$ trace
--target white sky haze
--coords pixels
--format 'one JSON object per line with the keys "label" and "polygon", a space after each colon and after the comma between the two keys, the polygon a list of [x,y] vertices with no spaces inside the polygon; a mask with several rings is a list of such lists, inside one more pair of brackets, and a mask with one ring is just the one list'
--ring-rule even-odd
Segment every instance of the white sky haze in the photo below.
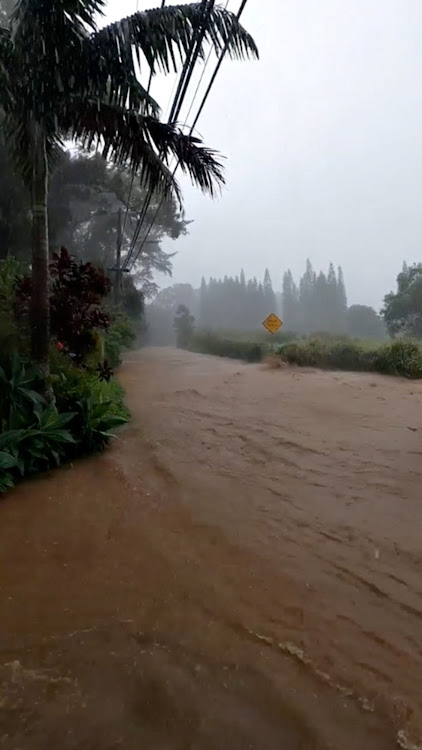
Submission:
{"label": "white sky haze", "polygon": [[[247,276],[261,276],[268,265],[276,290],[280,288],[283,273],[289,266],[296,276],[302,272],[308,255],[317,269],[327,267],[330,261],[343,267],[350,303],[372,304],[379,309],[384,294],[392,289],[403,261],[421,261],[422,205],[422,109],[420,81],[422,76],[422,3],[418,0],[248,0],[242,23],[254,37],[260,50],[261,61],[225,62],[197,127],[206,144],[225,155],[227,186],[221,198],[213,202],[182,180],[187,218],[194,220],[189,235],[168,246],[179,252],[174,263],[174,282],[187,281],[199,286],[201,276],[236,275],[242,266]],[[156,78],[151,91],[165,112],[175,79]],[[107,21],[135,12],[137,0],[109,0]],[[139,0],[140,10],[158,5],[158,1]],[[236,11],[241,0],[230,0],[229,9]]]}

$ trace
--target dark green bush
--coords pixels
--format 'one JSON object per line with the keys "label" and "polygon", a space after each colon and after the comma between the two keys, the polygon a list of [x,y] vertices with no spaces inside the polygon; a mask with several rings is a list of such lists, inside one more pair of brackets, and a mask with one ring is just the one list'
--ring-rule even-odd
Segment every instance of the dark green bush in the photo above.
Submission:
{"label": "dark green bush", "polygon": [[381,346],[373,352],[373,359],[374,369],[381,373],[403,376],[412,379],[418,379],[422,378],[422,345],[417,341],[410,339],[398,339],[389,344],[385,344]]}
{"label": "dark green bush", "polygon": [[44,400],[38,391],[43,383],[35,367],[25,365],[17,354],[13,354],[5,363],[4,367],[0,367],[0,432],[5,429],[15,429],[26,426],[33,421],[35,407],[45,404]]}
{"label": "dark green bush", "polygon": [[14,485],[19,477],[28,476],[61,464],[62,460],[67,456],[67,447],[76,443],[69,429],[63,429],[74,419],[74,414],[59,414],[54,405],[44,406],[35,403],[32,420],[28,427],[3,431],[0,435],[0,493]]}
{"label": "dark green bush", "polygon": [[197,333],[192,336],[190,347],[192,351],[224,357],[238,359],[246,361],[250,363],[261,361],[265,350],[264,346],[255,342],[225,338],[213,333]]}
{"label": "dark green bush", "polygon": [[0,429],[0,493],[12,487],[19,478],[52,468],[81,455],[101,451],[113,436],[112,430],[128,420],[129,414],[124,404],[122,388],[115,381],[101,382],[95,373],[77,368],[65,354],[53,350],[51,358],[51,379],[56,403],[48,405],[37,390],[41,382],[36,371],[14,356],[8,369],[0,369],[0,407],[2,419]]}
{"label": "dark green bush", "polygon": [[114,380],[106,381],[100,381],[95,373],[77,368],[61,352],[56,352],[52,357],[51,365],[53,386],[58,410],[65,412],[74,412],[75,416],[72,425],[72,434],[75,439],[74,456],[101,451],[113,435],[112,430],[117,426],[123,424],[128,421],[129,413],[124,403],[124,393],[122,387]]}

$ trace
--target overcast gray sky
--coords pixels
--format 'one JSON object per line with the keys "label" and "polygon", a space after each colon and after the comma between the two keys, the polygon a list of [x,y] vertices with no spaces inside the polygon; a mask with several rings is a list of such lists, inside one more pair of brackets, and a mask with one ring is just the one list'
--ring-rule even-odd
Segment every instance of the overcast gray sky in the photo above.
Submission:
{"label": "overcast gray sky", "polygon": [[[331,261],[343,267],[350,302],[380,306],[383,295],[393,287],[404,258],[409,262],[422,260],[420,251],[422,228],[422,3],[418,0],[249,0],[242,21],[260,46],[260,62],[224,63],[198,127],[205,142],[226,156],[227,187],[221,198],[213,202],[183,182],[187,218],[194,219],[189,235],[168,246],[177,250],[173,278],[175,282],[188,281],[199,286],[201,276],[236,275],[242,266],[247,276],[261,276],[268,265],[275,288],[280,289],[283,271],[289,267],[299,276],[309,255],[317,270]],[[137,0],[108,0],[108,20],[135,12]],[[165,111],[171,92],[173,80],[155,79],[152,92]],[[158,1],[139,0],[140,9],[157,6]],[[236,11],[241,0],[230,0],[229,8]]]}

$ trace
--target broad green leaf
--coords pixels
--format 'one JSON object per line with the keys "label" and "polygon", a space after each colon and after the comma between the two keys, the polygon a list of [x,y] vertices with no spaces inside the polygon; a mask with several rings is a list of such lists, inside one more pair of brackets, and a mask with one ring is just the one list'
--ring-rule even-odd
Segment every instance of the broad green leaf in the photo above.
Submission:
{"label": "broad green leaf", "polygon": [[108,430],[127,423],[128,421],[126,418],[118,416],[109,416],[103,420],[103,423],[99,426]]}
{"label": "broad green leaf", "polygon": [[13,468],[17,466],[17,462],[15,458],[10,454],[6,452],[2,451],[0,451],[0,470],[3,470]]}
{"label": "broad green leaf", "polygon": [[8,489],[10,489],[14,487],[14,481],[13,477],[9,472],[5,472],[0,478],[0,493],[4,492]]}

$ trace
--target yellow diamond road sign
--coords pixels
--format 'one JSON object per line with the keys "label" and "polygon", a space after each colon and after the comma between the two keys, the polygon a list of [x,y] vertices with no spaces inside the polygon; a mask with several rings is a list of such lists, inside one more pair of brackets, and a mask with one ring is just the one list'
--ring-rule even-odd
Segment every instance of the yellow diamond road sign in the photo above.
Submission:
{"label": "yellow diamond road sign", "polygon": [[263,321],[263,326],[272,334],[276,333],[284,323],[282,321],[276,314],[272,313]]}

